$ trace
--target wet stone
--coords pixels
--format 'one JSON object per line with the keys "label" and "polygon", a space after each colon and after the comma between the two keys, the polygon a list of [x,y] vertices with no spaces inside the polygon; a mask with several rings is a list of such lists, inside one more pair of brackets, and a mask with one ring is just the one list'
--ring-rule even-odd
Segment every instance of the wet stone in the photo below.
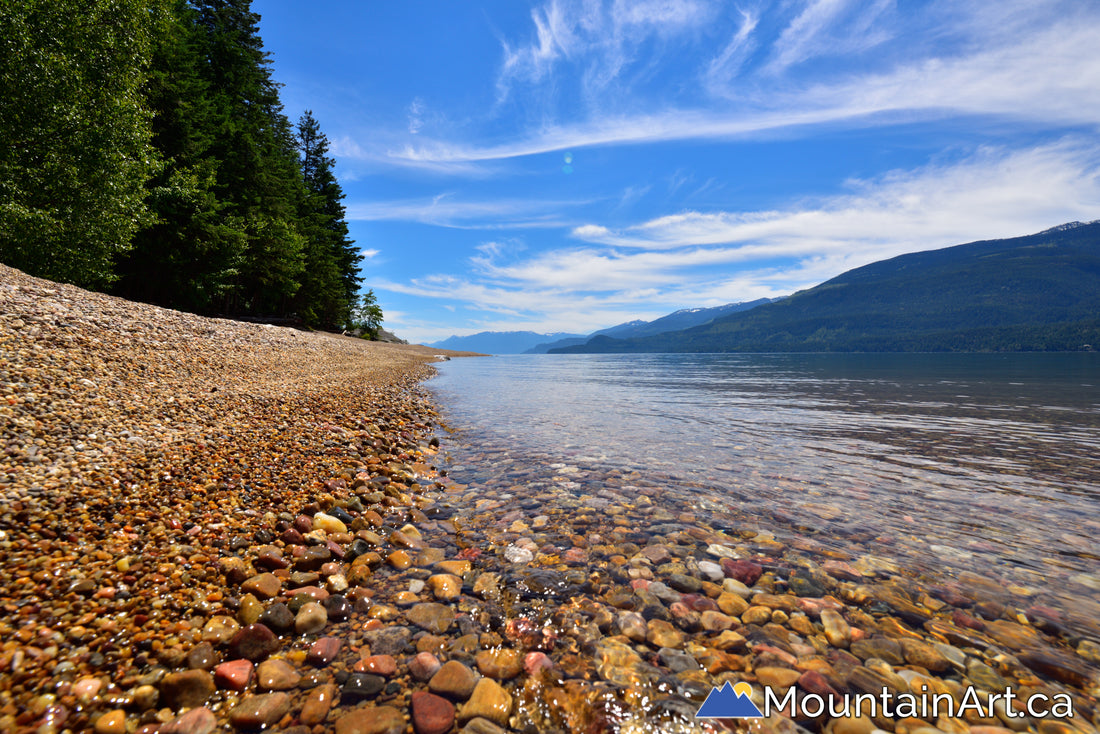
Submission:
{"label": "wet stone", "polygon": [[435,598],[439,600],[444,601],[456,598],[461,594],[462,582],[460,577],[450,574],[435,574],[427,579],[427,585],[431,590]]}
{"label": "wet stone", "polygon": [[396,673],[396,661],[391,655],[371,655],[362,659],[355,667],[356,671],[389,677]]}
{"label": "wet stone", "polygon": [[646,620],[642,615],[635,612],[627,611],[621,611],[617,617],[617,622],[621,633],[633,641],[642,642],[646,640],[648,630]]}
{"label": "wet stone", "polygon": [[409,568],[412,564],[412,559],[406,551],[398,549],[388,555],[386,560],[389,565],[398,570],[404,570]]}
{"label": "wet stone", "polygon": [[1008,685],[1008,682],[994,671],[990,666],[978,660],[975,659],[970,661],[967,667],[967,676],[976,687],[992,692],[1004,691]]}
{"label": "wet stone", "polygon": [[353,605],[343,594],[334,593],[320,602],[330,620],[343,620],[348,618],[354,609]]}
{"label": "wet stone", "polygon": [[336,734],[404,734],[406,727],[405,719],[401,712],[391,706],[368,706],[363,708],[359,708],[341,716],[336,721],[335,726]]}
{"label": "wet stone", "polygon": [[289,576],[288,582],[291,587],[300,587],[313,585],[317,584],[320,579],[320,574],[313,572],[308,572],[296,571]]}
{"label": "wet stone", "polygon": [[277,630],[281,632],[286,631],[292,628],[294,624],[294,615],[285,603],[280,602],[269,605],[259,616],[258,622],[267,626],[273,630]]}
{"label": "wet stone", "polygon": [[478,669],[483,675],[500,680],[508,680],[517,676],[523,670],[523,656],[520,651],[509,648],[483,650],[476,655],[476,662]]}
{"label": "wet stone", "polygon": [[900,640],[900,645],[904,652],[905,661],[910,664],[922,667],[933,672],[941,672],[952,668],[951,662],[932,645],[919,640],[904,638]]}
{"label": "wet stone", "polygon": [[259,548],[255,562],[255,566],[273,570],[284,569],[290,566],[289,562],[284,557],[280,548],[271,545],[267,545]]}
{"label": "wet stone", "polygon": [[535,676],[542,670],[552,669],[554,665],[553,661],[544,653],[540,651],[528,652],[524,657],[523,663],[524,671],[530,676]]}
{"label": "wet stone", "polygon": [[409,674],[415,679],[421,681],[426,681],[432,678],[440,668],[441,664],[437,657],[433,654],[428,652],[420,652],[408,661]]}
{"label": "wet stone", "polygon": [[684,574],[674,573],[668,577],[668,586],[678,591],[685,593],[696,593],[701,590],[702,582],[698,579]]}
{"label": "wet stone", "polygon": [[251,594],[246,594],[241,597],[240,606],[237,612],[237,619],[242,624],[247,625],[256,623],[263,611],[263,607],[255,596]]}
{"label": "wet stone", "polygon": [[891,638],[883,637],[873,637],[853,642],[850,646],[850,652],[863,660],[871,658],[878,658],[892,665],[902,665],[905,661],[901,644]]}
{"label": "wet stone", "polygon": [[385,680],[382,676],[362,673],[352,673],[341,688],[341,702],[354,704],[377,696],[385,687]]}
{"label": "wet stone", "polygon": [[313,689],[307,696],[299,717],[300,722],[307,726],[314,726],[324,722],[333,704],[337,694],[336,685],[326,684]]}
{"label": "wet stone", "polygon": [[512,697],[508,692],[492,679],[482,678],[478,682],[468,701],[464,704],[459,712],[458,719],[463,723],[475,718],[481,717],[500,725],[506,725],[512,706]]}
{"label": "wet stone", "polygon": [[534,555],[532,551],[528,549],[514,545],[510,545],[505,549],[504,554],[505,560],[514,564],[524,564],[529,563],[534,560]]}
{"label": "wet stone", "polygon": [[264,573],[252,577],[244,582],[241,586],[243,592],[252,594],[259,599],[271,599],[278,595],[282,586],[281,580],[272,573]]}
{"label": "wet stone", "polygon": [[761,606],[750,606],[740,616],[743,623],[747,624],[764,625],[771,621],[772,614],[772,610],[767,607]]}
{"label": "wet stone", "polygon": [[317,571],[326,563],[332,559],[332,552],[325,546],[308,546],[302,554],[295,559],[294,568],[303,571]]}
{"label": "wet stone", "polygon": [[460,730],[460,734],[507,734],[507,730],[484,718],[473,718]]}
{"label": "wet stone", "polygon": [[737,623],[732,617],[717,611],[708,610],[702,612],[700,619],[703,629],[712,632],[719,632],[730,629]]}
{"label": "wet stone", "polygon": [[191,649],[188,654],[186,660],[187,667],[193,669],[210,670],[218,663],[218,656],[210,642],[202,642]]}
{"label": "wet stone", "polygon": [[247,660],[234,660],[219,664],[214,671],[215,684],[220,688],[235,691],[242,691],[246,689],[251,681],[254,669],[253,663]]}
{"label": "wet stone", "polygon": [[341,639],[329,636],[320,638],[313,643],[307,653],[306,659],[308,663],[317,667],[322,667],[327,665],[336,658],[342,643]]}
{"label": "wet stone", "polygon": [[763,573],[763,567],[756,563],[745,559],[739,559],[721,558],[720,565],[726,577],[734,579],[749,587],[753,586]]}
{"label": "wet stone", "polygon": [[440,634],[449,629],[455,618],[455,612],[451,607],[437,603],[421,603],[414,606],[406,612],[406,617],[415,625],[432,633]]}
{"label": "wet stone", "polygon": [[94,728],[95,734],[126,734],[127,729],[126,724],[126,712],[122,710],[112,710],[100,716],[96,721]]}
{"label": "wet stone", "polygon": [[281,643],[272,630],[262,624],[257,623],[243,628],[234,636],[229,646],[230,655],[255,662],[262,660],[281,649]]}
{"label": "wet stone", "polygon": [[278,692],[265,694],[246,696],[229,713],[230,722],[239,729],[259,729],[271,727],[278,723],[290,710],[290,698],[286,693]]}
{"label": "wet stone", "polygon": [[297,633],[302,634],[312,634],[322,631],[328,623],[328,616],[324,607],[315,602],[309,602],[304,604],[295,616],[294,627]]}
{"label": "wet stone", "polygon": [[701,667],[697,660],[691,655],[685,652],[669,648],[663,648],[658,651],[658,658],[662,665],[668,668],[674,673],[678,673],[691,670],[697,670]]}
{"label": "wet stone", "polygon": [[429,681],[429,690],[454,700],[463,701],[470,697],[478,680],[477,674],[472,670],[460,662],[452,660],[444,663]]}
{"label": "wet stone", "polygon": [[817,580],[806,575],[800,574],[795,574],[788,581],[788,586],[791,592],[797,596],[814,597],[819,597],[824,595],[826,590],[824,585]]}
{"label": "wet stone", "polygon": [[851,630],[849,626],[842,616],[834,610],[830,609],[823,609],[821,612],[821,620],[824,627],[825,636],[832,646],[842,648],[847,648],[851,641]]}
{"label": "wet stone", "polygon": [[213,676],[205,670],[190,670],[182,672],[167,674],[160,684],[161,702],[171,708],[192,708],[201,705],[214,694],[216,689]]}
{"label": "wet stone", "polygon": [[240,629],[240,625],[234,618],[223,616],[215,616],[208,621],[204,627],[202,633],[202,640],[213,645],[221,645],[229,642],[232,638]]}
{"label": "wet stone", "polygon": [[211,710],[205,707],[193,708],[193,709],[170,721],[159,728],[156,734],[211,734],[217,729],[217,718]]}
{"label": "wet stone", "polygon": [[761,685],[774,688],[785,688],[794,685],[800,678],[802,674],[799,671],[788,668],[772,666],[754,668],[754,673]]}
{"label": "wet stone", "polygon": [[284,660],[266,660],[258,665],[256,669],[257,687],[262,690],[287,690],[297,686],[301,677],[294,667]]}
{"label": "wet stone", "polygon": [[444,573],[451,574],[460,577],[464,576],[471,571],[472,565],[470,561],[464,560],[441,560],[434,563],[434,567]]}
{"label": "wet stone", "polygon": [[[313,529],[325,531],[327,533],[347,533],[347,528],[345,522],[333,515],[322,513],[316,513],[313,517]],[[333,509],[337,512],[344,512],[336,508]],[[347,515],[349,523],[351,520],[350,516]],[[342,514],[346,515],[346,511]]]}
{"label": "wet stone", "polygon": [[418,734],[444,734],[452,729],[455,717],[455,707],[451,702],[439,696],[423,691],[416,691],[412,693],[411,704],[411,712],[414,730]]}
{"label": "wet stone", "polygon": [[647,624],[647,642],[656,647],[682,648],[684,640],[684,634],[669,622],[659,619],[650,619]]}

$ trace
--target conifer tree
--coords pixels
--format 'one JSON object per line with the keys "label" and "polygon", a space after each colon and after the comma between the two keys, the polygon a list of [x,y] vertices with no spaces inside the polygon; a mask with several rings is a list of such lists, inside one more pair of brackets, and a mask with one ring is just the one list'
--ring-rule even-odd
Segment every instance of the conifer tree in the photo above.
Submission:
{"label": "conifer tree", "polygon": [[361,256],[354,248],[345,219],[344,195],[333,171],[334,160],[328,156],[329,142],[310,110],[299,119],[297,140],[305,194],[301,204],[299,218],[301,230],[306,239],[305,252],[305,268],[300,289],[296,299],[298,313],[309,323],[325,328],[341,328],[350,324],[357,299]]}
{"label": "conifer tree", "polygon": [[146,102],[153,114],[153,141],[164,160],[163,169],[149,181],[149,204],[158,221],[136,234],[133,249],[118,261],[120,281],[115,290],[126,297],[206,314],[223,307],[235,284],[247,241],[242,220],[218,197],[216,172],[220,164],[211,151],[216,129],[208,82],[200,73],[207,62],[195,11],[185,0],[174,1],[171,17],[160,29],[145,90]]}
{"label": "conifer tree", "polygon": [[258,15],[250,10],[250,0],[193,0],[200,47],[204,56],[201,76],[207,87],[211,110],[208,129],[212,139],[207,154],[217,161],[216,182],[212,190],[244,237],[244,248],[223,308],[229,312],[270,314],[285,312],[297,287],[304,263],[303,251],[304,240],[297,228],[297,207],[303,193],[293,135],[278,96],[278,84],[271,79],[270,62],[258,34]]}

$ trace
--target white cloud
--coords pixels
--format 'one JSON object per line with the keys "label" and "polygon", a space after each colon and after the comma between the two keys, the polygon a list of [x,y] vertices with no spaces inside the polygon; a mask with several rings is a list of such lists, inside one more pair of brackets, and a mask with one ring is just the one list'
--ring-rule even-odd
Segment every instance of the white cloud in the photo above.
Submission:
{"label": "white cloud", "polygon": [[375,257],[380,254],[380,250],[376,249],[363,249],[360,253],[361,256],[367,259],[371,259]]}
{"label": "white cloud", "polygon": [[781,211],[727,212],[685,212],[664,216],[616,231],[595,223],[574,228],[573,236],[584,241],[618,247],[660,250],[721,244],[739,244],[739,250],[754,256],[823,253],[863,246],[873,250],[886,242],[895,248],[927,247],[981,237],[1010,236],[1064,221],[1096,218],[1100,204],[1100,148],[1090,140],[1071,139],[1025,151],[982,150],[971,159],[952,165],[935,165],[909,172],[893,172],[872,181],[853,181],[848,185],[855,193],[828,198],[804,207]]}
{"label": "white cloud", "polygon": [[[690,109],[670,109],[666,101],[649,112],[597,112],[566,123],[543,122],[533,133],[495,145],[436,140],[389,150],[391,162],[398,165],[431,166],[470,164],[594,146],[652,143],[664,141],[742,138],[797,128],[844,123],[854,127],[893,123],[899,119],[924,120],[965,116],[991,116],[1048,125],[1100,124],[1100,55],[1096,51],[1096,38],[1100,37],[1100,15],[1079,10],[1042,23],[1020,11],[1011,18],[1012,33],[998,32],[971,44],[961,44],[952,54],[927,52],[913,59],[896,60],[861,71],[846,71],[808,85],[790,81],[761,87],[757,78],[744,76],[722,88],[720,73],[703,71],[704,82],[714,94],[736,97],[737,105]],[[791,46],[785,58],[809,58],[810,46]],[[864,22],[882,13],[877,2],[863,13]],[[721,55],[708,65],[720,65]],[[985,21],[980,13],[972,21]],[[936,30],[926,32],[934,40]]]}
{"label": "white cloud", "polygon": [[591,202],[580,200],[569,201],[502,199],[487,201],[461,200],[449,191],[430,198],[395,200],[348,204],[345,217],[350,221],[408,221],[459,229],[500,229],[562,227],[568,224],[562,212]]}
{"label": "white cloud", "polygon": [[885,14],[893,5],[892,0],[875,0],[865,3],[855,0],[812,0],[784,29],[772,49],[772,59],[765,71],[773,75],[785,72],[789,67],[823,56],[843,56],[861,52],[887,41],[892,37],[894,31],[879,24]]}
{"label": "white cloud", "polygon": [[581,93],[590,106],[607,103],[607,95],[630,67],[652,63],[642,52],[643,44],[654,39],[666,39],[704,25],[714,14],[710,3],[698,0],[550,0],[531,11],[533,34],[527,42],[514,44],[502,39],[503,58],[497,84],[498,100],[505,100],[517,85],[526,85],[524,91],[539,88],[544,82],[552,88],[557,84],[556,67],[572,64],[580,82]]}
{"label": "white cloud", "polygon": [[387,282],[374,286],[416,296],[461,302],[484,312],[498,314],[501,323],[546,323],[549,330],[570,330],[582,323],[596,329],[616,322],[587,317],[572,322],[573,314],[629,314],[631,309],[662,309],[661,313],[689,306],[707,306],[781,295],[816,284],[852,268],[907,252],[933,249],[975,240],[1029,234],[1066,221],[1100,218],[1100,146],[1091,140],[1069,139],[1026,151],[983,149],[965,161],[889,173],[875,179],[849,182],[849,193],[774,211],[690,211],[667,215],[616,230],[597,223],[576,227],[571,233],[587,245],[540,252],[502,262],[500,243],[486,243],[473,260],[475,271],[464,277],[437,275],[402,283]]}
{"label": "white cloud", "polygon": [[423,117],[424,111],[424,103],[422,99],[418,97],[411,102],[408,111],[408,129],[409,133],[414,135],[418,134],[423,127],[424,123]]}

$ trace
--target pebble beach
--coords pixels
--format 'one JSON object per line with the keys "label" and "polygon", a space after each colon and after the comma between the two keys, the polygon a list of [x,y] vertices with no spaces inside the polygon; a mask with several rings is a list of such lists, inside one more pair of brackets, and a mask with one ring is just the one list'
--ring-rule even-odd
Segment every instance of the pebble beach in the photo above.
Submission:
{"label": "pebble beach", "polygon": [[[143,734],[279,731],[301,734],[492,734],[503,732],[710,732],[740,730],[781,734],[982,734],[1095,732],[1100,678],[1100,607],[1083,597],[1069,620],[1032,588],[973,573],[946,580],[927,577],[870,553],[857,557],[823,546],[790,544],[754,523],[731,517],[721,524],[663,504],[661,483],[644,472],[617,472],[579,483],[575,467],[509,468],[492,481],[469,482],[447,465],[447,428],[422,384],[443,352],[178,313],[40,280],[0,265],[0,732]],[[933,696],[981,702],[952,716],[858,708],[839,715],[792,708],[751,719],[696,718],[711,690],[728,682],[763,707],[765,694]],[[1039,697],[1073,709],[1037,715],[1024,702]]]}

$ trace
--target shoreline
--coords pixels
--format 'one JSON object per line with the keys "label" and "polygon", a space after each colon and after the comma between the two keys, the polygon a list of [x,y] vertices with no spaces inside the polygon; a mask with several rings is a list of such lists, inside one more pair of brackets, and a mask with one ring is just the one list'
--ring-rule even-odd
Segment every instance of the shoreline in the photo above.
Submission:
{"label": "shoreline", "polygon": [[[836,558],[809,565],[771,536],[713,528],[690,514],[673,515],[659,507],[660,486],[640,476],[605,476],[598,492],[557,491],[531,472],[472,486],[444,475],[433,429],[444,427],[423,385],[434,348],[388,345],[181,314],[34,279],[0,265],[0,383],[5,455],[0,460],[0,551],[0,731],[190,732],[276,730],[305,734],[365,732],[632,731],[718,731],[733,721],[693,718],[713,685],[747,683],[761,706],[764,685],[779,694],[907,693],[917,683],[958,701],[971,689],[1071,696],[1076,716],[1060,720],[1019,717],[1004,709],[964,717],[798,716],[800,726],[833,734],[968,734],[1007,734],[1028,729],[1048,734],[1094,731],[1100,647],[1071,647],[1055,621],[997,603],[1004,589],[929,591],[881,568],[868,574]],[[799,727],[778,713],[752,724],[755,731],[793,734]]]}

